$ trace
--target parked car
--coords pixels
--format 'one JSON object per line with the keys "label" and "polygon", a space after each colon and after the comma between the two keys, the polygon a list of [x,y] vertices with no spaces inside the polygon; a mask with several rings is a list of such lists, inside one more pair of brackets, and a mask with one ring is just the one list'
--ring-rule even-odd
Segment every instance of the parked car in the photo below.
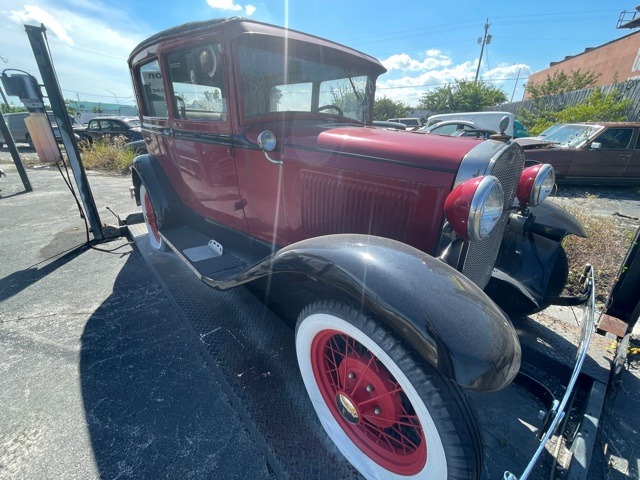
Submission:
{"label": "parked car", "polygon": [[173,251],[207,285],[224,290],[267,276],[272,283],[287,275],[306,277],[324,285],[325,292],[300,312],[295,332],[298,364],[313,405],[327,434],[356,469],[368,478],[479,478],[482,472],[482,441],[474,413],[463,390],[494,391],[507,386],[519,370],[521,352],[517,333],[502,309],[521,312],[543,309],[562,292],[568,272],[561,241],[568,234],[585,235],[576,219],[545,199],[554,187],[553,169],[547,164],[524,169],[524,150],[514,142],[413,134],[371,126],[376,78],[386,71],[378,59],[312,35],[239,18],[188,23],[156,34],[135,47],[128,60],[141,117],[148,153],[134,158],[131,190],[143,213],[152,248]]}
{"label": "parked car", "polygon": [[[5,121],[11,133],[13,138],[16,143],[26,143],[33,148],[33,142],[24,120],[29,116],[29,112],[18,112],[16,113],[12,113],[4,114]],[[52,113],[47,113],[48,118],[51,125],[54,137],[59,144],[63,141],[59,131],[55,117]],[[1,149],[6,142],[1,131],[0,134],[0,147]],[[81,139],[76,133],[76,140]]]}
{"label": "parked car", "polygon": [[508,112],[483,111],[481,112],[464,112],[432,115],[427,120],[425,127],[429,127],[440,122],[454,120],[462,120],[472,122],[488,130],[492,130],[496,132],[500,131],[500,122],[506,115],[509,119],[505,133],[510,136],[516,138],[530,136],[529,132],[526,129],[514,116],[512,113]]}
{"label": "parked car", "polygon": [[390,122],[401,123],[406,126],[405,127],[406,130],[414,130],[421,127],[422,124],[419,118],[393,118],[386,121]]}
{"label": "parked car", "polygon": [[373,126],[383,128],[388,128],[397,130],[406,131],[406,125],[402,123],[397,122],[385,121],[378,121],[374,120],[372,123]]}
{"label": "parked car", "polygon": [[139,119],[136,117],[95,117],[89,121],[87,128],[78,132],[82,140],[86,140],[91,142],[97,139],[104,138],[124,137],[129,142],[143,139],[142,138]]}
{"label": "parked car", "polygon": [[487,139],[492,135],[497,133],[496,131],[484,128],[470,121],[457,120],[441,121],[428,127],[423,127],[417,130],[417,132],[460,137],[470,137]]}
{"label": "parked car", "polygon": [[559,183],[632,185],[640,183],[640,123],[620,122],[606,122],[602,123],[584,123],[564,124],[553,129],[548,129],[544,136],[524,138],[515,140],[525,149],[526,159],[552,164],[556,172],[556,178]]}

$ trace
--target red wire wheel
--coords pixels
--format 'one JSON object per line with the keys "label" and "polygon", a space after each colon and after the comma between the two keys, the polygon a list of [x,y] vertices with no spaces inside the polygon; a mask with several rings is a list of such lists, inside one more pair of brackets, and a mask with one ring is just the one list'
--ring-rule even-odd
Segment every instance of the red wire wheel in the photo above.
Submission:
{"label": "red wire wheel", "polygon": [[402,388],[391,374],[369,350],[350,336],[335,330],[327,330],[316,336],[312,342],[311,359],[314,374],[324,400],[337,421],[351,440],[371,459],[389,471],[402,475],[414,475],[421,471],[426,462],[427,448],[424,434],[420,421]]}
{"label": "red wire wheel", "polygon": [[301,374],[311,401],[325,431],[346,459],[367,479],[478,479],[482,471],[482,445],[479,428],[467,399],[459,388],[419,359],[410,347],[383,324],[349,303],[333,301],[319,301],[311,304],[300,313],[296,329],[296,352]]}

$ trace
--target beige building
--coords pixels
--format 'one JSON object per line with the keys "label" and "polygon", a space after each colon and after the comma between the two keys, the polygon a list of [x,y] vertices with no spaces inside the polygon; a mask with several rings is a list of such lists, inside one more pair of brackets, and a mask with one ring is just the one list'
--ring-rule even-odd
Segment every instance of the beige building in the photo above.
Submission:
{"label": "beige building", "polygon": [[[588,48],[583,52],[573,56],[568,56],[557,62],[552,62],[548,68],[532,74],[528,77],[528,82],[537,83],[544,81],[548,75],[551,76],[557,72],[563,71],[568,74],[579,69],[583,72],[592,71],[600,75],[596,86],[610,85],[614,80],[623,81],[640,78],[640,30],[595,48]],[[525,90],[525,99],[529,98]]]}

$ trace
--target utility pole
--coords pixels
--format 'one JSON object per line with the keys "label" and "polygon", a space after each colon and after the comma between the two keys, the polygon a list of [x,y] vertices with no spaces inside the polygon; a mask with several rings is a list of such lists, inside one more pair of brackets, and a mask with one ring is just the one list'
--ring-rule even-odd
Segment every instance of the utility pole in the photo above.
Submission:
{"label": "utility pole", "polygon": [[477,83],[485,46],[486,45],[490,44],[492,36],[488,34],[489,26],[488,17],[484,26],[484,34],[482,38],[478,37],[478,44],[482,44],[480,56],[478,64],[474,82]]}

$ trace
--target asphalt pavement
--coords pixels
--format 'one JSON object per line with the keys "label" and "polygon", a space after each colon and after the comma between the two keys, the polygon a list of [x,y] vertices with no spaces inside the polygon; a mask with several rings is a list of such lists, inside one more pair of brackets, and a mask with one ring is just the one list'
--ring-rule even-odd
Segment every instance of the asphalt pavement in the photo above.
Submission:
{"label": "asphalt pavement", "polygon": [[[144,237],[138,247],[121,238],[88,249],[85,228],[74,200],[57,170],[49,167],[28,170],[34,192],[24,193],[14,167],[2,156],[0,164],[9,177],[0,179],[0,464],[0,479],[81,478],[358,478],[304,415],[308,404],[298,399],[299,377],[290,354],[291,340],[270,348],[257,337],[290,329],[244,288],[222,293],[209,290],[205,307],[226,316],[203,325],[191,320],[198,303],[170,290],[170,277],[186,282],[170,254],[165,257],[144,255]],[[522,464],[539,404],[524,397],[518,385],[473,401],[480,415],[487,449],[484,478],[499,478],[506,463]],[[623,373],[617,397],[612,398],[605,429],[596,448],[606,451],[593,464],[588,478],[637,479],[640,468],[639,414],[640,373],[635,359]],[[117,220],[107,207],[123,218],[138,210],[128,193],[129,179],[125,176],[88,173],[102,222],[117,224]],[[296,398],[293,408],[273,408],[272,419],[256,420],[269,398],[281,395]],[[219,334],[223,332],[246,362],[239,366],[219,357]],[[294,443],[295,435],[277,426],[288,422],[317,436],[311,449]],[[256,328],[248,328],[234,339],[225,322],[245,323],[257,319]],[[516,411],[512,424],[504,411],[510,404]],[[300,464],[309,466],[304,477],[297,474]],[[249,348],[259,351],[255,359],[242,351]],[[300,455],[296,462],[283,456]],[[274,327],[260,329],[263,322]]]}

